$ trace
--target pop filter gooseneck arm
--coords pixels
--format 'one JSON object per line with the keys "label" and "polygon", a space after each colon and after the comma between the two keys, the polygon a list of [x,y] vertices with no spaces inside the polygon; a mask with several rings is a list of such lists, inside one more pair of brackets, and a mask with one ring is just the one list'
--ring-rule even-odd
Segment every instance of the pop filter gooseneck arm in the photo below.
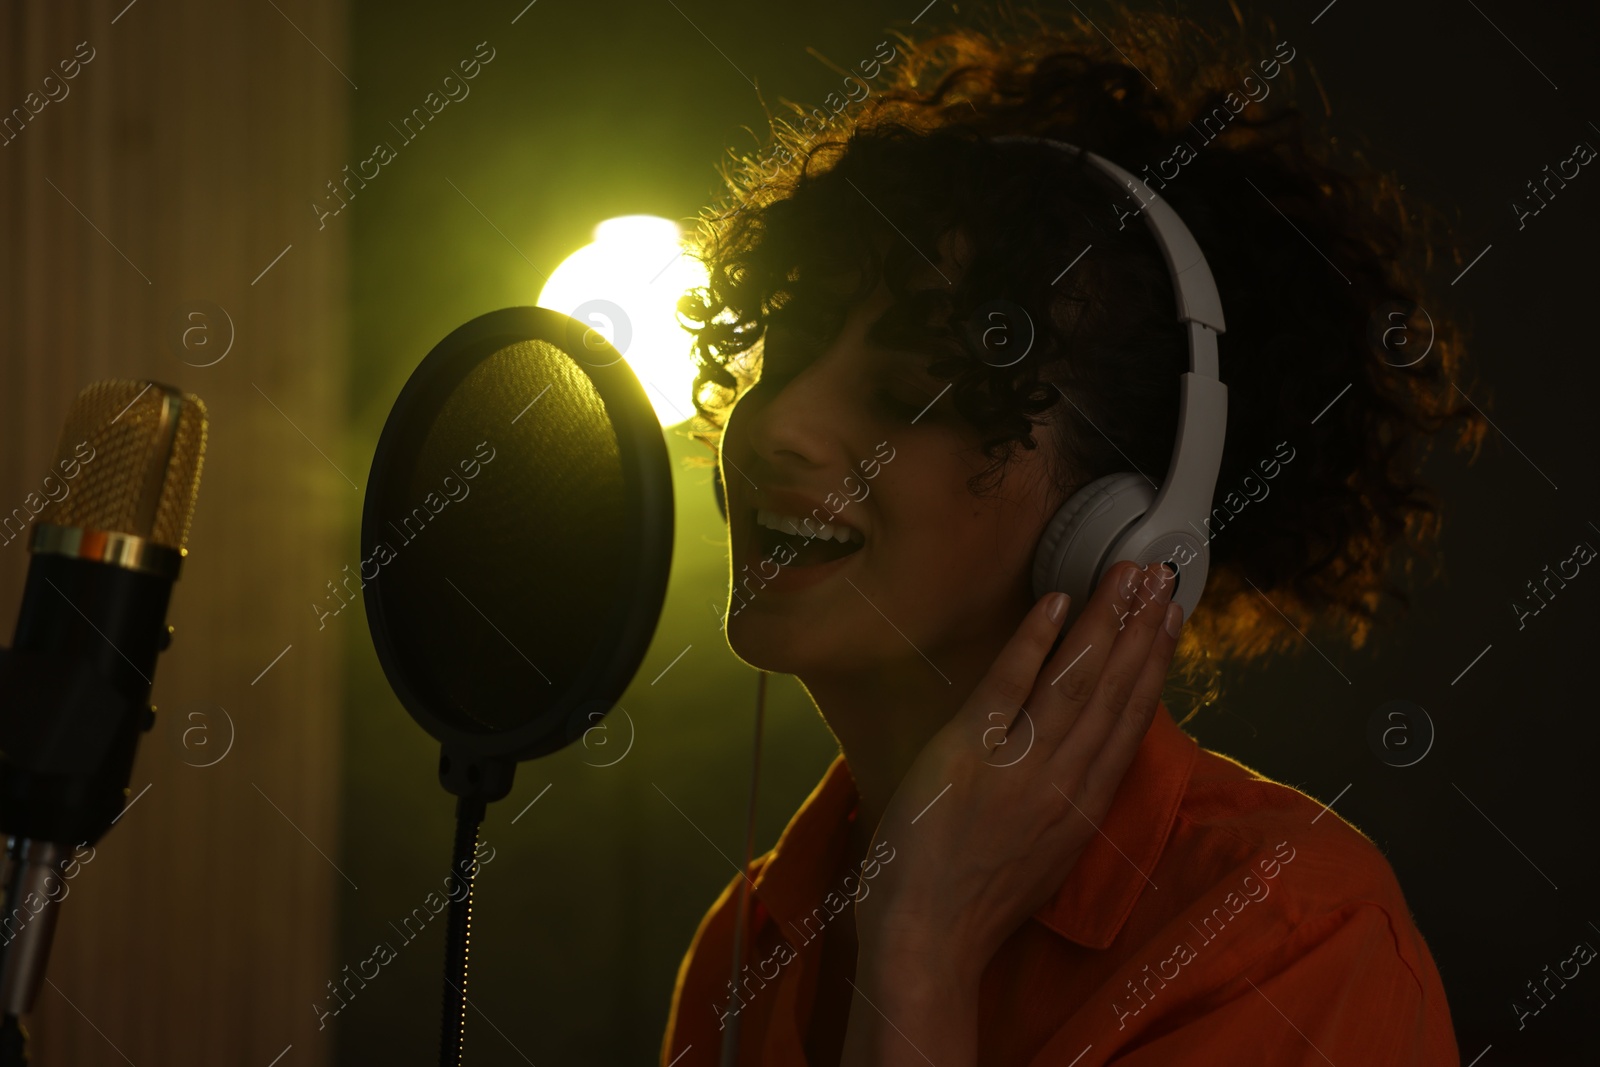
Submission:
{"label": "pop filter gooseneck arm", "polygon": [[474,857],[478,841],[478,832],[486,807],[484,801],[461,796],[458,800],[451,867],[465,887],[459,896],[451,895],[447,919],[440,1067],[455,1067],[459,1064],[464,1033],[472,897],[476,868]]}

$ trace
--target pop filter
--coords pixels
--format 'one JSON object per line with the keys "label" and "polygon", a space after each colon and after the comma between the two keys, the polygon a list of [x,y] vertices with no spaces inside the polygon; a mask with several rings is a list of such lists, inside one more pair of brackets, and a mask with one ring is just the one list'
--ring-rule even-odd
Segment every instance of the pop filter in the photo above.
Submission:
{"label": "pop filter", "polygon": [[667,449],[653,407],[620,353],[590,326],[549,309],[525,307],[499,310],[469,321],[441,341],[412,373],[388,416],[374,455],[362,514],[360,571],[369,627],[385,677],[410,715],[441,744],[440,783],[459,798],[452,875],[468,888],[459,900],[451,893],[442,1063],[457,1062],[466,973],[466,931],[477,829],[486,804],[509,793],[516,762],[552,753],[581,736],[611,709],[638,669],[660,616],[672,555],[673,497]]}

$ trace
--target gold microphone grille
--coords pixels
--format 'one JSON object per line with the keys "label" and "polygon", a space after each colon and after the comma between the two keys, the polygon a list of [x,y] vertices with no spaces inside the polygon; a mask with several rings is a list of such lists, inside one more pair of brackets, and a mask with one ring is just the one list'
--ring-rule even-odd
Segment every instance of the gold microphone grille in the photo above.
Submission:
{"label": "gold microphone grille", "polygon": [[158,382],[106,380],[90,384],[78,395],[58,443],[56,470],[66,477],[67,493],[40,513],[42,523],[133,535],[175,550],[184,550],[196,500],[207,434],[205,406],[199,398]]}

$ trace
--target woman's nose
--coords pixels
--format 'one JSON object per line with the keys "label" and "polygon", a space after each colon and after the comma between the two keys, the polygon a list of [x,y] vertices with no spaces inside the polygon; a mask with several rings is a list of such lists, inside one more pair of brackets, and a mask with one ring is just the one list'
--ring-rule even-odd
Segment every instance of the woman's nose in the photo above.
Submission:
{"label": "woman's nose", "polygon": [[774,465],[798,462],[807,466],[825,465],[840,448],[843,425],[848,416],[848,392],[842,379],[840,362],[831,348],[788,380],[769,383],[747,424],[749,445],[758,456]]}

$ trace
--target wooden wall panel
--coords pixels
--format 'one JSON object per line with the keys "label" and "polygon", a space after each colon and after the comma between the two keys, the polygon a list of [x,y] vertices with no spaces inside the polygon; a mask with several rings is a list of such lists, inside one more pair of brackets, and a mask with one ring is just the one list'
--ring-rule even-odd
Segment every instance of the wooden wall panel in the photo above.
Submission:
{"label": "wooden wall panel", "polygon": [[[113,0],[89,3],[6,3],[0,10],[0,110],[22,107],[83,41],[94,57],[23,127],[0,141],[0,511],[19,503],[47,472],[61,423],[78,389],[98,377],[154,377],[199,394],[210,407],[211,434],[188,556],[169,617],[178,633],[154,680],[159,723],[141,745],[131,790],[139,797],[70,884],[52,961],[32,1022],[37,1065],[324,1064],[333,1048],[310,1006],[333,975],[338,843],[340,649],[333,634],[317,634],[309,605],[347,560],[364,472],[344,458],[346,227],[318,231],[308,203],[343,166],[349,84],[344,4],[295,0],[217,5],[198,0]],[[203,369],[180,361],[175,318],[197,299],[223,308],[235,334],[226,358]],[[0,640],[8,644],[27,559],[23,541],[0,546]],[[213,353],[226,341],[227,323],[213,321]]]}

